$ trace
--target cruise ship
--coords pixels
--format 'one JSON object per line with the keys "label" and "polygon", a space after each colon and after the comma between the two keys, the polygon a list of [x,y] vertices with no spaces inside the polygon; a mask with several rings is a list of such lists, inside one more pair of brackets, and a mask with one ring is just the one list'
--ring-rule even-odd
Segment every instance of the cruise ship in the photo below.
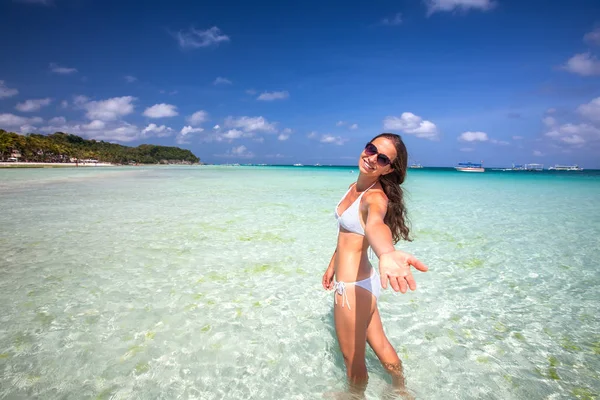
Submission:
{"label": "cruise ship", "polygon": [[513,164],[512,167],[504,170],[511,171],[543,171],[543,164],[531,163],[528,164]]}
{"label": "cruise ship", "polygon": [[485,172],[485,170],[482,165],[481,163],[474,163],[468,162],[466,163],[458,163],[458,165],[454,167],[457,171],[464,172]]}
{"label": "cruise ship", "polygon": [[548,170],[565,171],[583,171],[583,168],[582,168],[577,165],[557,165],[559,164],[556,165],[548,168]]}

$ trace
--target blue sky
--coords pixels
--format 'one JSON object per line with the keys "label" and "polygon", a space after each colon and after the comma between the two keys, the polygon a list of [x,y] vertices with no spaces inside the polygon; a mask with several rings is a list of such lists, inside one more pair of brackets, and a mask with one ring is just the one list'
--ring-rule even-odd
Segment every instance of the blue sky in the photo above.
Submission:
{"label": "blue sky", "polygon": [[201,2],[193,1],[2,0],[3,33],[0,37],[3,61],[0,65],[0,128],[18,132],[50,133],[60,131],[133,146],[146,143],[186,147],[207,163],[331,164],[353,165],[367,140],[383,131],[402,134],[412,161],[431,166],[451,166],[462,161],[483,161],[486,166],[509,166],[513,163],[576,163],[586,168],[600,168],[600,2],[593,0],[554,1],[476,0],[405,0],[369,2],[329,1],[239,1]]}

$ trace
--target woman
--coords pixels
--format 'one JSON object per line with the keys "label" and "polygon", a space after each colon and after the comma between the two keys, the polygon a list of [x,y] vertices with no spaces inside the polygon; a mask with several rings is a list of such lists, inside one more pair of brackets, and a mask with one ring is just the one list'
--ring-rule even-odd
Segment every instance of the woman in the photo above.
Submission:
{"label": "woman", "polygon": [[[337,246],[322,280],[323,287],[327,290],[335,289],[334,319],[337,338],[346,366],[348,379],[354,392],[364,393],[368,378],[365,361],[366,342],[370,345],[386,370],[392,377],[394,386],[401,391],[405,391],[402,364],[395,350],[386,337],[377,307],[377,301],[381,288],[387,289],[388,281],[394,291],[405,293],[408,288],[415,290],[416,284],[411,272],[410,265],[423,272],[429,268],[411,255],[395,249],[393,245],[401,239],[410,240],[401,185],[405,180],[408,158],[406,148],[399,135],[384,133],[377,136],[366,145],[359,159],[359,176],[336,207],[335,214],[339,227]],[[379,275],[370,264],[367,253],[369,245],[379,259]],[[337,282],[333,282],[334,274]]]}

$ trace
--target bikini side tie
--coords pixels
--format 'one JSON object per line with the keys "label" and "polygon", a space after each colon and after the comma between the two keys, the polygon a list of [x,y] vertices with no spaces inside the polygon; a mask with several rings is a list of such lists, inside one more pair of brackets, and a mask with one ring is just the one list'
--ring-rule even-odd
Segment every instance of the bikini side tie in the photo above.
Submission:
{"label": "bikini side tie", "polygon": [[[344,307],[345,302],[348,306],[349,310],[351,310],[351,308],[348,299],[347,300],[346,286],[344,282],[336,282],[334,285],[334,290],[339,294],[342,296],[342,307]],[[335,302],[336,306],[337,304],[337,296],[334,296]]]}

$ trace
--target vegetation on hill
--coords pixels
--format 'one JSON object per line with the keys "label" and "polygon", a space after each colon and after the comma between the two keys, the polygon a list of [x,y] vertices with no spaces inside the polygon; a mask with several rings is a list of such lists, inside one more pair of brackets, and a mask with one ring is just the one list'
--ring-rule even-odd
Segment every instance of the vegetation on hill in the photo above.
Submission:
{"label": "vegetation on hill", "polygon": [[137,147],[129,147],[117,144],[93,140],[87,140],[75,135],[59,132],[48,135],[35,134],[21,135],[0,129],[0,159],[5,160],[17,151],[20,153],[20,161],[35,162],[68,162],[71,158],[84,159],[95,159],[101,162],[127,164],[132,162],[139,163],[198,163],[201,161],[191,151],[175,147],[152,145],[144,144]]}

